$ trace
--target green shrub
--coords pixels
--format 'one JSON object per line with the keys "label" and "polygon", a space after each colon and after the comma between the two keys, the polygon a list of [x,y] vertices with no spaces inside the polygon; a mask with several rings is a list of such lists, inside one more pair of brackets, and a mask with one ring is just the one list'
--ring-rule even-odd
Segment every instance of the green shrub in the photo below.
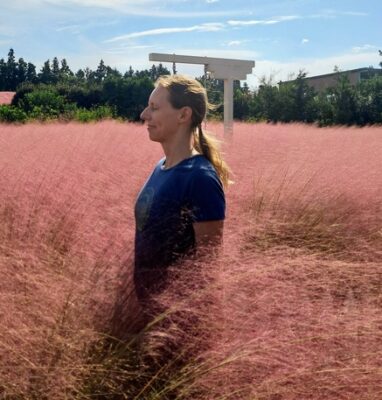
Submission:
{"label": "green shrub", "polygon": [[146,106],[151,92],[155,88],[153,83],[148,77],[136,78],[124,78],[112,77],[105,80],[103,84],[103,101],[107,104],[115,109],[115,114],[122,118],[134,121],[140,120],[140,114]]}
{"label": "green shrub", "polygon": [[32,83],[28,82],[25,82],[17,87],[16,93],[12,100],[12,101],[11,105],[21,107],[21,103],[24,98],[27,94],[32,92],[36,89],[36,85]]}
{"label": "green shrub", "polygon": [[22,110],[17,107],[10,105],[0,105],[0,122],[20,122],[24,123],[27,119],[27,114]]}
{"label": "green shrub", "polygon": [[75,120],[86,123],[86,122],[97,121],[104,119],[106,119],[113,118],[114,114],[114,109],[108,106],[100,106],[90,109],[90,110],[82,108],[77,109],[74,114],[73,117]]}
{"label": "green shrub", "polygon": [[49,88],[46,89],[38,89],[33,92],[26,94],[24,101],[25,106],[30,109],[32,109],[36,106],[49,113],[56,113],[64,110],[65,98],[57,93],[56,91]]}
{"label": "green shrub", "polygon": [[29,118],[35,120],[45,121],[58,118],[60,114],[59,111],[56,110],[52,108],[44,106],[33,106],[32,110],[28,113]]}

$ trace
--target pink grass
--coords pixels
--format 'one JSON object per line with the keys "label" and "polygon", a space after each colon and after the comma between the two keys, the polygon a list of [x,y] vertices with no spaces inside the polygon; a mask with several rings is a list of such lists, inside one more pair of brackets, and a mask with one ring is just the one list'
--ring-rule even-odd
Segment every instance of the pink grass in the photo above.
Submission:
{"label": "pink grass", "polygon": [[4,92],[0,92],[0,104],[11,104],[13,98],[16,92],[10,92],[2,91]]}
{"label": "pink grass", "polygon": [[[381,300],[382,274],[382,128],[319,128],[302,125],[236,124],[234,136],[222,143],[226,158],[233,171],[234,184],[227,191],[227,216],[224,248],[220,258],[210,261],[186,261],[168,288],[155,301],[171,309],[166,319],[145,334],[142,351],[159,364],[156,370],[141,364],[121,367],[121,372],[149,373],[151,377],[131,379],[131,392],[143,399],[164,399],[175,391],[179,399],[379,399],[382,395],[382,327]],[[86,352],[98,342],[102,331],[107,332],[116,297],[122,288],[118,271],[123,267],[129,283],[134,230],[133,205],[139,189],[162,153],[159,145],[149,142],[144,126],[103,121],[97,124],[30,124],[23,126],[0,126],[0,268],[1,274],[0,393],[25,397],[81,398],[84,382],[107,364],[95,365]],[[175,361],[182,348],[190,361],[181,365]],[[208,128],[223,138],[221,125],[210,124]],[[121,322],[130,311],[129,304],[116,317]],[[112,388],[112,373],[107,387],[117,393],[117,385]],[[160,391],[154,381],[164,379]]]}

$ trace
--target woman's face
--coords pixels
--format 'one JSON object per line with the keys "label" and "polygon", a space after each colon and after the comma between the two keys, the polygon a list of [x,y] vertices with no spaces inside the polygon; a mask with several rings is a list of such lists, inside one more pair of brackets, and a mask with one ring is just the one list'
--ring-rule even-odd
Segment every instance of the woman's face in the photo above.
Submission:
{"label": "woman's face", "polygon": [[178,130],[181,119],[180,118],[182,111],[181,109],[175,109],[170,103],[168,98],[169,94],[166,88],[159,86],[152,91],[149,100],[148,105],[141,114],[140,118],[147,123],[147,127],[149,134],[151,140],[159,142],[165,142],[175,135]]}

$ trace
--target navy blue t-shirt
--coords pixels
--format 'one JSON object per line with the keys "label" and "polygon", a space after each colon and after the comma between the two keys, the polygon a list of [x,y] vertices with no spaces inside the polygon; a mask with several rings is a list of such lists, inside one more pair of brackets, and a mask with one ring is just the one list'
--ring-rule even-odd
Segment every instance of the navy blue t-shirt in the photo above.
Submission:
{"label": "navy blue t-shirt", "polygon": [[212,164],[202,155],[197,155],[182,161],[173,167],[164,170],[165,159],[160,160],[153,172],[139,193],[135,207],[136,232],[135,239],[135,279],[136,285],[150,286],[149,280],[156,280],[156,271],[161,270],[192,249],[195,244],[195,237],[192,223],[213,220],[223,220],[225,216],[225,198],[222,184]]}

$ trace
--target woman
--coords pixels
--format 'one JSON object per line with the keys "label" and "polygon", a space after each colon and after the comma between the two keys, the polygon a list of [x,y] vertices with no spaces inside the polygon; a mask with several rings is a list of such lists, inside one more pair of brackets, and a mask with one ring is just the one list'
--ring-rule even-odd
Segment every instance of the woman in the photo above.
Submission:
{"label": "woman", "polygon": [[150,96],[148,105],[141,114],[141,118],[147,125],[150,139],[161,144],[165,157],[161,159],[140,192],[135,207],[136,228],[135,247],[135,266],[134,277],[138,298],[142,299],[161,288],[165,282],[166,268],[182,256],[198,249],[219,245],[222,239],[225,208],[224,188],[228,181],[228,169],[213,142],[202,130],[202,124],[209,106],[205,89],[195,80],[181,75],[161,76],[157,81],[154,89]]}

